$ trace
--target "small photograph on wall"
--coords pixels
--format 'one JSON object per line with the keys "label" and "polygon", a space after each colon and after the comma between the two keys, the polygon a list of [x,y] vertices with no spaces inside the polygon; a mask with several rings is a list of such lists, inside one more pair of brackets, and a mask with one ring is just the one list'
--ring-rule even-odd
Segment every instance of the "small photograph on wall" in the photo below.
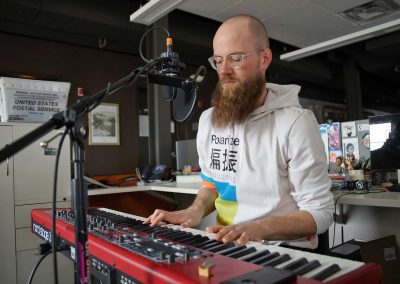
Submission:
{"label": "small photograph on wall", "polygon": [[328,135],[328,141],[329,151],[340,151],[341,149],[340,129],[340,123],[331,123],[328,127],[327,131]]}
{"label": "small photograph on wall", "polygon": [[344,157],[345,157],[351,160],[359,159],[360,158],[359,149],[358,138],[346,138],[342,140],[343,144],[343,149]]}
{"label": "small photograph on wall", "polygon": [[89,145],[119,145],[120,141],[119,134],[119,104],[102,103],[89,113]]}
{"label": "small photograph on wall", "polygon": [[348,122],[344,122],[341,124],[342,132],[342,138],[351,137],[355,137],[356,135],[356,125],[355,121],[352,121]]}
{"label": "small photograph on wall", "polygon": [[321,124],[320,127],[320,133],[324,146],[325,151],[327,158],[327,162],[329,165],[329,157],[328,142],[327,125],[328,124]]}

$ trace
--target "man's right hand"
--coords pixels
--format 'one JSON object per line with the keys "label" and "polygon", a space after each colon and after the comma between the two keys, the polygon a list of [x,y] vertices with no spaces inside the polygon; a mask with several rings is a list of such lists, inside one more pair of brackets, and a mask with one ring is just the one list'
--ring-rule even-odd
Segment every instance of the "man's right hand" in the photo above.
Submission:
{"label": "man's right hand", "polygon": [[159,209],[156,209],[153,214],[144,220],[143,224],[150,224],[150,226],[154,226],[158,224],[163,221],[170,223],[179,225],[183,227],[194,227],[199,225],[202,219],[201,213],[197,210],[193,209],[189,207],[188,209],[170,212]]}

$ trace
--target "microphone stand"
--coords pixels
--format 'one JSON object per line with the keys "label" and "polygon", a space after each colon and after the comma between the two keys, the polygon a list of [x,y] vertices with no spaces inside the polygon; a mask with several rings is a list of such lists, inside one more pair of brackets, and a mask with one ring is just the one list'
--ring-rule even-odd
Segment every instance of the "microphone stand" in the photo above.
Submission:
{"label": "microphone stand", "polygon": [[[86,221],[88,201],[87,188],[84,178],[84,168],[85,154],[83,141],[85,140],[87,131],[84,127],[77,129],[76,121],[83,115],[97,107],[105,98],[120,89],[129,86],[134,83],[141,74],[147,72],[156,67],[160,64],[170,60],[169,58],[156,58],[148,63],[143,67],[135,70],[126,76],[114,83],[110,84],[106,88],[91,96],[85,97],[64,111],[55,114],[45,123],[6,147],[0,151],[0,163],[48,133],[52,130],[60,128],[65,125],[72,143],[73,159],[73,178],[71,184],[71,191],[72,205],[74,213],[75,239],[75,267],[74,269],[75,283],[90,283],[89,267],[87,227],[87,219]],[[56,232],[52,232],[53,239]]]}

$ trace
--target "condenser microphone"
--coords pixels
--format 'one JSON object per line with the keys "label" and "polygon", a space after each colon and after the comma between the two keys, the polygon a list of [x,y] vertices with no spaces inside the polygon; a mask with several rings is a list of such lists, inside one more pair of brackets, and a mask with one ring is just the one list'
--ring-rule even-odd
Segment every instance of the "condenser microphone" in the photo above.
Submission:
{"label": "condenser microphone", "polygon": [[172,38],[168,36],[166,40],[166,51],[162,53],[160,57],[156,59],[158,62],[156,69],[155,67],[156,72],[149,72],[147,75],[150,83],[158,84],[163,86],[163,93],[165,100],[173,103],[172,112],[174,119],[178,122],[182,122],[188,119],[193,112],[196,104],[198,95],[197,92],[206,74],[207,69],[203,66],[200,66],[195,74],[188,78],[184,78],[178,77],[186,66],[184,63],[180,61],[178,53],[173,51],[172,48],[173,43]]}
{"label": "condenser microphone", "polygon": [[[166,59],[165,61],[162,61],[159,67],[159,73],[169,77],[176,77],[180,75],[181,71],[185,68],[185,64],[179,60],[179,53],[172,51],[173,41],[172,37],[167,37],[166,42],[166,51],[162,53],[160,57]],[[175,100],[178,90],[176,87],[167,86],[163,85],[163,94],[165,99],[169,102]]]}

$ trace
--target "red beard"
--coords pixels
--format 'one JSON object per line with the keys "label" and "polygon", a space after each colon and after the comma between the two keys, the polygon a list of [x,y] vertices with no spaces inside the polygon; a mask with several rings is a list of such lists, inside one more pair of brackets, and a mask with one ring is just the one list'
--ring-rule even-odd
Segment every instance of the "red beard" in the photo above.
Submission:
{"label": "red beard", "polygon": [[[256,108],[260,97],[262,94],[265,87],[265,80],[264,76],[257,76],[244,82],[240,82],[231,77],[221,77],[212,95],[212,105],[214,109],[212,117],[212,122],[215,127],[219,128],[223,128],[236,123],[243,123]],[[234,83],[224,86],[223,82],[227,81],[236,81]]]}

